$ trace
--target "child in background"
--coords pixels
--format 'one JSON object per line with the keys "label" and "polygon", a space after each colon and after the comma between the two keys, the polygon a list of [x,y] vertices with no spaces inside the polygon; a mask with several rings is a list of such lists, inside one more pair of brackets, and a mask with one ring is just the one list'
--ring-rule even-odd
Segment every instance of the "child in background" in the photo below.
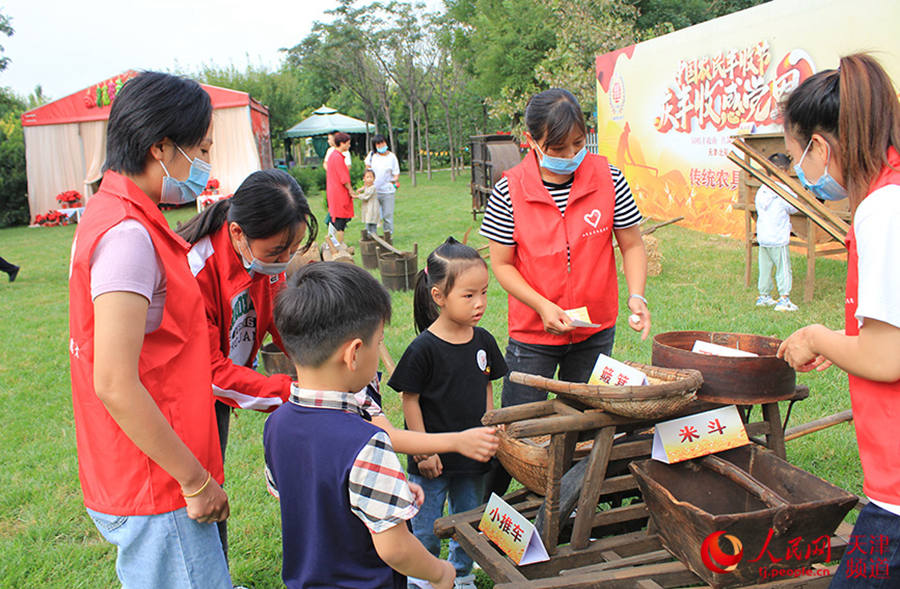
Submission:
{"label": "child in background", "polygon": [[277,298],[274,315],[277,328],[300,377],[293,385],[289,401],[271,414],[264,427],[266,473],[271,492],[280,499],[283,541],[283,580],[288,588],[322,587],[405,588],[404,574],[426,579],[437,589],[453,587],[454,567],[430,554],[410,532],[404,523],[415,515],[422,500],[422,488],[406,481],[388,435],[372,423],[352,392],[361,390],[375,377],[385,323],[391,317],[390,295],[368,272],[351,264],[317,263],[300,268]]}
{"label": "child in background", "polygon": [[376,195],[374,182],[375,180],[375,173],[371,168],[367,168],[364,173],[362,190],[359,192],[358,197],[361,202],[360,213],[361,220],[365,225],[366,231],[371,235],[376,235],[380,212],[378,200],[375,196]]}
{"label": "child in background", "polygon": [[[767,186],[761,185],[755,196],[755,205],[757,212],[757,240],[759,244],[759,272],[758,285],[759,295],[756,301],[756,306],[774,306],[774,311],[795,311],[799,308],[790,300],[789,296],[792,285],[792,273],[789,248],[791,226],[790,215],[799,212]],[[791,160],[785,153],[773,153],[768,160],[786,172]],[[775,280],[780,298],[776,301],[770,294],[773,287],[772,274],[774,268]]]}
{"label": "child in background", "polygon": [[[449,432],[477,426],[485,412],[493,408],[492,380],[502,378],[507,372],[506,364],[492,335],[476,325],[484,314],[489,277],[486,264],[477,251],[450,237],[427,258],[426,268],[415,277],[414,316],[418,335],[402,356],[388,384],[401,394],[407,429],[428,432]],[[413,533],[435,557],[440,553],[440,542],[433,532],[434,521],[443,515],[445,500],[449,500],[449,512],[453,514],[473,509],[482,503],[487,466],[454,453],[409,456],[408,467],[411,482],[421,485],[425,493],[425,500],[419,513],[412,520]],[[455,540],[451,540],[449,558],[456,571],[455,588],[474,589],[474,577],[471,573],[472,561]],[[422,587],[418,579],[410,578],[409,587]]]}

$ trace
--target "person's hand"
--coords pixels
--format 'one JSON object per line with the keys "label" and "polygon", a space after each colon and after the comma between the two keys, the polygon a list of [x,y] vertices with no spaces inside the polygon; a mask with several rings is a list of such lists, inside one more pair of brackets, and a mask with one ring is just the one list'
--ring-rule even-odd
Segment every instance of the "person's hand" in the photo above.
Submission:
{"label": "person's hand", "polygon": [[435,589],[453,589],[456,575],[455,567],[449,562],[444,560],[440,560],[440,576],[435,579],[429,579],[430,582]]}
{"label": "person's hand", "polygon": [[474,427],[458,433],[458,441],[456,449],[457,452],[469,458],[482,462],[487,462],[495,453],[499,444],[499,440],[496,435],[496,427]]}
{"label": "person's hand", "polygon": [[[636,297],[629,297],[627,304],[632,316],[629,317],[628,324],[633,330],[641,332],[641,340],[646,340],[649,335],[651,327],[651,321],[649,309],[644,301]],[[637,316],[637,321],[634,321],[634,316]]]}
{"label": "person's hand", "polygon": [[413,502],[417,507],[422,505],[425,498],[425,494],[423,488],[419,485],[410,481],[407,481],[410,489],[413,495]]}
{"label": "person's hand", "polygon": [[804,327],[794,332],[779,345],[776,356],[781,358],[797,371],[806,372],[815,369],[824,370],[831,364],[824,365],[827,360],[812,348],[812,339],[817,330],[826,328],[821,325],[816,324]]}
{"label": "person's hand", "polygon": [[434,454],[428,458],[418,463],[418,468],[421,475],[428,479],[434,479],[440,476],[442,472],[442,464],[438,454]]}
{"label": "person's hand", "polygon": [[542,305],[538,312],[542,320],[545,331],[551,334],[559,335],[573,331],[575,328],[571,325],[572,319],[567,315],[563,309],[554,303],[547,301]]}
{"label": "person's hand", "polygon": [[[210,478],[202,492],[192,497],[185,497],[187,516],[201,523],[209,523],[227,520],[230,510],[227,495],[214,478]],[[191,494],[195,489],[182,489],[183,493]]]}

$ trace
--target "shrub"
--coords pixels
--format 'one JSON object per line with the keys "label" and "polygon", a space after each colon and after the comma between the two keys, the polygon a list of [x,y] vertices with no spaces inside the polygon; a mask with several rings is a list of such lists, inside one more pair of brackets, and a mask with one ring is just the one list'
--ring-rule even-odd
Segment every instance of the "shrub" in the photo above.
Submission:
{"label": "shrub", "polygon": [[311,197],[319,192],[324,192],[326,181],[326,171],[319,165],[309,167],[293,166],[288,172],[297,180],[307,197]]}
{"label": "shrub", "polygon": [[0,227],[29,224],[30,219],[27,192],[24,138],[19,111],[13,110],[6,113],[0,120]]}

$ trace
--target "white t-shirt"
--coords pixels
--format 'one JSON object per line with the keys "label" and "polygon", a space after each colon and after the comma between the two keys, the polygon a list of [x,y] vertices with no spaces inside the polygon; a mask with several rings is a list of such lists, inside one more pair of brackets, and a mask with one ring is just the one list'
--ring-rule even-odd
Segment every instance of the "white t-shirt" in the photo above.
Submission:
{"label": "white t-shirt", "polygon": [[[762,247],[778,247],[788,245],[791,231],[790,215],[798,212],[796,209],[766,185],[761,185],[755,196],[755,205],[757,212],[757,240]],[[787,190],[786,186],[780,185]]]}
{"label": "white t-shirt", "polygon": [[[896,265],[900,255],[900,185],[888,185],[877,190],[866,197],[857,209],[853,220],[858,253],[858,285],[856,318],[861,327],[867,318],[878,320],[900,328],[900,276]],[[873,503],[894,514],[900,515],[900,506],[870,499]]]}
{"label": "white t-shirt", "polygon": [[[322,167],[327,170],[327,163],[329,157],[336,148],[329,146],[324,157]],[[352,160],[350,150],[344,152],[344,157],[346,165],[348,170],[350,169]]]}
{"label": "white t-shirt", "polygon": [[395,192],[395,188],[393,184],[394,177],[399,175],[400,172],[399,163],[394,153],[389,151],[384,154],[379,154],[376,152],[370,152],[366,157],[365,162],[367,167],[372,169],[375,174],[375,178],[374,185],[377,193],[385,194]]}

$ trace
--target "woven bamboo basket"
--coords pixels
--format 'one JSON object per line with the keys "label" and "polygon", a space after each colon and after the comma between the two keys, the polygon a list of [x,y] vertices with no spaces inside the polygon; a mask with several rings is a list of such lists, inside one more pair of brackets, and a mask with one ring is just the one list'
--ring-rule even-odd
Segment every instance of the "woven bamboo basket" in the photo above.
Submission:
{"label": "woven bamboo basket", "polygon": [[640,370],[646,374],[650,384],[639,386],[616,386],[566,382],[529,374],[513,372],[509,377],[511,381],[550,391],[564,398],[575,400],[588,406],[600,409],[629,418],[653,420],[669,417],[677,414],[693,401],[703,381],[701,373],[697,370],[664,368],[626,361],[627,364]]}
{"label": "woven bamboo basket", "polygon": [[[512,438],[501,429],[497,431],[499,442],[496,456],[506,470],[529,490],[542,496],[546,493],[549,458],[549,453],[548,449],[550,436],[546,435],[520,439]],[[574,456],[576,460],[587,456],[592,447],[593,440],[586,440],[577,444]]]}

